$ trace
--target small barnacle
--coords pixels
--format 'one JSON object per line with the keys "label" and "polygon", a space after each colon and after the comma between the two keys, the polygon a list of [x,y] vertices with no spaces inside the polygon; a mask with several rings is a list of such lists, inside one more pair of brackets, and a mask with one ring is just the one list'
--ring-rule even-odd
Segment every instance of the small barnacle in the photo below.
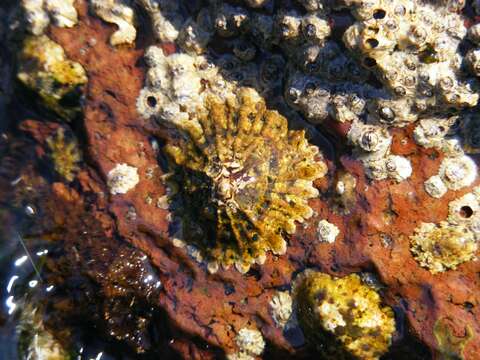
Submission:
{"label": "small barnacle", "polygon": [[296,222],[302,222],[314,214],[307,201],[319,192],[313,187],[313,181],[325,175],[327,170],[325,163],[318,159],[319,155],[318,148],[309,144],[302,131],[288,130],[287,120],[275,111],[267,110],[263,101],[253,89],[242,88],[236,98],[232,97],[226,101],[211,95],[206,100],[206,111],[197,113],[195,121],[177,123],[181,134],[176,141],[169,140],[166,147],[175,175],[171,180],[183,185],[175,196],[182,205],[176,211],[186,242],[197,245],[208,262],[215,261],[227,267],[234,264],[242,272],[248,271],[249,267],[259,259],[264,259],[267,252],[272,251],[276,254],[283,254],[286,250],[285,235],[296,232]]}
{"label": "small barnacle", "polygon": [[351,174],[340,170],[335,187],[335,196],[333,199],[335,207],[335,211],[342,214],[349,214],[355,205],[356,201],[356,178]]}
{"label": "small barnacle", "polygon": [[292,312],[292,299],[288,291],[280,291],[276,292],[269,303],[273,318],[277,326],[284,328],[291,316]]}
{"label": "small barnacle", "polygon": [[468,67],[473,74],[480,77],[480,50],[478,49],[473,49],[469,51],[465,57],[465,60]]}
{"label": "small barnacle", "polygon": [[475,163],[469,156],[463,155],[465,156],[451,157],[445,158],[440,165],[439,174],[440,177],[448,189],[457,190],[470,185],[474,182],[477,176],[477,168]]}
{"label": "small barnacle", "polygon": [[280,86],[283,78],[282,70],[285,65],[285,61],[282,56],[278,55],[274,55],[265,59],[262,63],[260,70],[260,79],[262,83],[267,87]]}
{"label": "small barnacle", "polygon": [[478,217],[478,212],[480,208],[479,200],[475,193],[471,192],[473,193],[468,193],[461,197],[449,203],[449,212],[448,221],[452,224],[468,224]]}
{"label": "small barnacle", "polygon": [[373,130],[370,130],[363,133],[361,139],[359,143],[360,147],[364,150],[370,152],[377,150],[380,142],[380,136],[377,132]]}
{"label": "small barnacle", "polygon": [[477,44],[480,44],[480,24],[477,23],[477,24],[472,25],[468,30],[468,36],[470,40]]}
{"label": "small barnacle", "polygon": [[420,145],[426,148],[441,148],[445,140],[445,136],[447,135],[450,128],[457,119],[456,117],[453,117],[445,119],[432,118],[424,119],[420,120],[414,130],[413,135],[416,142]]}
{"label": "small barnacle", "polygon": [[410,161],[406,158],[401,156],[393,155],[389,155],[386,159],[385,167],[389,178],[392,178],[398,182],[400,182],[410,177],[412,173],[412,169]]}
{"label": "small barnacle", "polygon": [[153,116],[158,115],[164,103],[164,99],[161,93],[157,92],[158,91],[153,91],[148,88],[141,89],[141,91],[137,99],[136,108],[137,106],[137,111],[143,118],[147,119]]}
{"label": "small barnacle", "polygon": [[390,123],[394,121],[395,119],[395,112],[389,107],[382,107],[378,110],[378,114],[381,119],[387,123]]}
{"label": "small barnacle", "polygon": [[43,34],[51,19],[56,26],[68,28],[73,27],[78,21],[78,15],[74,6],[74,0],[21,0],[21,6],[25,14],[25,19],[29,31],[34,35],[39,35]]}
{"label": "small barnacle", "polygon": [[469,114],[463,118],[463,121],[461,130],[461,134],[463,138],[463,148],[466,153],[472,154],[476,154],[480,152],[480,116],[474,112],[473,114]]}
{"label": "small barnacle", "polygon": [[439,198],[443,197],[448,190],[445,184],[442,180],[438,175],[434,175],[428,179],[424,182],[424,188],[427,193],[431,196],[435,198]]}
{"label": "small barnacle", "polygon": [[157,39],[161,42],[173,42],[179,37],[179,30],[184,22],[184,19],[179,10],[179,3],[174,1],[144,0],[135,0],[147,13],[150,19],[153,31]]}
{"label": "small barnacle", "polygon": [[107,184],[112,195],[120,194],[124,194],[135,187],[139,181],[139,177],[138,173],[137,168],[130,166],[126,164],[122,163],[123,164],[118,164],[108,173],[107,178]]}
{"label": "small barnacle", "polygon": [[301,4],[305,9],[306,11],[311,12],[316,12],[323,13],[326,9],[327,8],[323,1],[324,0],[297,0],[297,2]]}
{"label": "small barnacle", "polygon": [[283,40],[294,41],[298,40],[300,35],[301,23],[301,18],[299,14],[292,11],[287,13],[279,14],[276,17],[276,28],[275,30],[278,37]]}
{"label": "small barnacle", "polygon": [[127,1],[121,0],[92,0],[90,1],[93,12],[104,21],[117,25],[118,29],[110,36],[110,44],[114,46],[122,44],[133,44],[136,37],[136,30],[134,26],[135,16],[133,9],[129,6]]}
{"label": "small barnacle", "polygon": [[306,39],[309,41],[317,43],[323,43],[328,36],[330,36],[331,30],[329,25],[327,21],[315,15],[305,16],[302,20],[301,24],[303,33]]}
{"label": "small barnacle", "polygon": [[32,36],[26,37],[23,43],[22,48],[18,55],[19,68],[17,75],[18,79],[27,87],[38,94],[45,106],[67,120],[74,118],[80,110],[80,101],[82,90],[82,86],[88,81],[86,73],[82,66],[78,63],[68,60],[62,47],[48,38],[47,36],[43,35],[36,37]]}
{"label": "small barnacle", "polygon": [[429,269],[433,274],[455,268],[464,262],[474,260],[478,245],[471,231],[461,225],[456,225],[443,221],[438,225],[431,223],[422,223],[415,231],[414,235],[410,236],[411,242],[411,251],[415,259],[421,266]]}
{"label": "small barnacle", "polygon": [[370,125],[366,125],[359,121],[354,121],[347,135],[348,139],[355,145],[357,145],[359,152],[361,152],[360,156],[362,159],[367,161],[383,159],[388,152],[390,147],[392,137],[391,136],[386,129],[379,126]]}
{"label": "small barnacle", "polygon": [[207,45],[212,35],[213,30],[211,30],[212,25],[210,23],[211,19],[209,14],[205,11],[200,12],[199,16],[203,17],[202,21],[198,22],[189,19],[180,32],[177,40],[179,44],[186,52],[190,52],[198,55],[202,54],[206,52]]}
{"label": "small barnacle", "polygon": [[271,44],[272,39],[273,35],[274,21],[273,17],[266,14],[254,13],[251,18],[251,20],[249,23],[250,31],[254,42],[259,46],[268,48]]}
{"label": "small barnacle", "polygon": [[237,58],[238,58],[243,61],[250,61],[254,58],[256,53],[256,49],[254,45],[245,40],[239,40],[234,43],[233,52]]}
{"label": "small barnacle", "polygon": [[51,136],[46,140],[49,150],[49,156],[52,160],[54,169],[61,177],[70,182],[74,180],[75,175],[79,169],[78,163],[81,161],[81,154],[79,151],[77,142],[73,139],[69,142],[65,137],[65,133],[64,128],[59,128],[55,135]]}
{"label": "small barnacle", "polygon": [[248,13],[245,9],[238,7],[234,7],[226,4],[222,4],[216,12],[216,16],[213,22],[214,23],[214,27],[218,34],[223,37],[231,37],[238,34],[241,30],[248,22]]}
{"label": "small barnacle", "polygon": [[74,5],[75,0],[44,0],[44,8],[49,14],[55,26],[66,28],[70,28],[76,25],[78,21],[78,15]]}
{"label": "small barnacle", "polygon": [[410,100],[405,98],[397,99],[385,99],[377,98],[379,99],[370,100],[368,104],[369,118],[372,122],[383,124],[387,126],[396,126],[401,127],[409,124],[417,120],[418,114],[412,110],[412,104]]}
{"label": "small barnacle", "polygon": [[331,223],[326,220],[321,220],[318,224],[317,231],[318,237],[321,242],[334,243],[337,236],[339,235],[340,231],[337,226]]}
{"label": "small barnacle", "polygon": [[364,162],[365,171],[368,178],[375,180],[384,180],[388,178],[388,174],[386,168],[386,163],[385,158],[382,158],[378,160],[368,161]]}
{"label": "small barnacle", "polygon": [[34,35],[42,35],[49,24],[50,20],[48,15],[43,7],[44,3],[43,0],[22,0],[21,5],[25,14],[25,20],[27,24],[28,30]]}
{"label": "small barnacle", "polygon": [[228,360],[252,360],[263,353],[265,346],[265,342],[261,333],[261,332],[255,329],[242,328],[238,333],[235,339],[236,344],[239,349],[238,353],[228,354],[227,357]]}
{"label": "small barnacle", "polygon": [[353,358],[367,360],[379,359],[389,349],[395,329],[394,313],[390,307],[382,306],[379,294],[373,289],[362,283],[361,278],[355,273],[342,278],[334,278],[327,274],[310,270],[306,270],[295,280],[293,292],[296,301],[299,323],[307,338],[312,345],[316,345],[321,357],[327,359],[348,359]]}

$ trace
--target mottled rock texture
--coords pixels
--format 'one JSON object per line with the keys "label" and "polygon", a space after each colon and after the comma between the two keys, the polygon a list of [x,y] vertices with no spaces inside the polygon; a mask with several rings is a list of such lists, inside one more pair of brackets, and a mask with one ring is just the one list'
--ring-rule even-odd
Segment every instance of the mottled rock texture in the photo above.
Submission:
{"label": "mottled rock texture", "polygon": [[[78,0],[76,4],[79,24],[69,29],[50,27],[49,36],[63,47],[69,59],[82,65],[89,78],[85,91],[84,118],[77,130],[82,135],[85,164],[79,171],[73,189],[61,182],[50,183],[29,177],[51,199],[39,207],[50,216],[50,223],[39,225],[38,233],[56,233],[60,223],[65,230],[59,244],[60,261],[47,263],[51,281],[64,290],[47,301],[57,307],[58,316],[50,320],[55,324],[70,325],[85,316],[107,339],[111,336],[135,352],[160,354],[168,358],[202,359],[215,358],[239,352],[238,335],[246,328],[260,331],[265,342],[264,358],[282,359],[314,357],[315,349],[298,338],[298,325],[279,327],[272,315],[270,303],[279,290],[288,290],[297,274],[306,268],[315,268],[338,278],[353,273],[374,273],[379,280],[382,303],[395,311],[396,329],[387,359],[427,359],[434,355],[476,360],[480,351],[480,294],[479,261],[468,261],[449,271],[433,274],[418,264],[410,251],[410,237],[422,222],[438,224],[448,218],[450,202],[471,191],[478,181],[458,190],[449,190],[441,199],[430,196],[425,190],[424,182],[437,174],[446,155],[442,149],[420,147],[413,138],[414,125],[391,129],[391,153],[410,159],[412,172],[408,179],[398,182],[394,179],[371,181],[361,161],[346,150],[346,136],[351,126],[327,118],[322,127],[330,133],[329,140],[313,130],[310,141],[325,154],[329,173],[313,183],[321,195],[308,201],[314,213],[291,234],[286,234],[287,252],[280,256],[267,252],[263,265],[253,265],[246,274],[221,268],[211,275],[205,264],[199,263],[186,248],[173,245],[168,206],[162,206],[162,199],[167,193],[164,178],[166,166],[162,145],[171,137],[171,129],[161,123],[145,120],[137,113],[136,102],[145,80],[144,48],[155,40],[140,35],[134,47],[112,47],[109,40],[116,29],[90,14],[86,1]],[[133,191],[111,195],[106,186],[108,174],[116,165],[124,163],[137,167],[140,180]],[[47,138],[54,135],[59,125],[24,120],[20,127],[29,137],[28,153],[40,156],[48,150]],[[340,231],[333,242],[320,241],[317,230],[320,222],[326,220]],[[150,288],[141,282],[141,275],[146,267],[162,285]],[[122,267],[123,257],[140,270],[128,271]],[[175,52],[175,45],[161,44],[166,53]],[[75,290],[74,279],[85,285],[80,290]],[[248,1],[257,7],[264,3]],[[93,259],[87,265],[81,258]],[[142,263],[144,254],[149,264]],[[6,153],[16,152],[11,147]]]}

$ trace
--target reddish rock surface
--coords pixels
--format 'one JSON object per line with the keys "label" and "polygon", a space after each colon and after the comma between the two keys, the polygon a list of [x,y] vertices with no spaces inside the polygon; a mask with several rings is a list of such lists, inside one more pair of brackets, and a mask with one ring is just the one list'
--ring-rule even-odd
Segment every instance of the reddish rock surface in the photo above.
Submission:
{"label": "reddish rock surface", "polygon": [[[241,328],[256,327],[262,332],[268,344],[267,357],[284,358],[289,354],[303,357],[305,349],[292,346],[290,339],[274,324],[268,304],[276,290],[288,288],[296,274],[307,267],[313,267],[336,276],[362,271],[375,273],[385,286],[383,293],[385,303],[396,309],[398,329],[393,351],[397,359],[416,353],[416,349],[397,348],[408,339],[416,338],[438,356],[439,346],[433,332],[436,322],[441,321],[451,330],[451,335],[460,342],[472,330],[473,335],[464,348],[464,359],[477,359],[480,351],[479,292],[480,263],[476,261],[467,262],[456,269],[435,275],[420,267],[410,253],[409,237],[421,222],[437,223],[447,218],[448,202],[468,192],[471,188],[448,192],[442,199],[435,199],[425,194],[423,182],[438,171],[442,156],[437,150],[421,148],[414,143],[411,128],[395,131],[391,153],[408,156],[412,163],[413,175],[407,181],[368,181],[359,162],[346,155],[330,161],[328,176],[316,183],[321,193],[320,199],[311,200],[311,206],[317,213],[305,227],[299,226],[296,234],[289,239],[287,254],[282,256],[269,255],[264,265],[255,267],[244,276],[234,269],[218,271],[214,276],[189,256],[184,249],[173,246],[168,231],[168,211],[156,207],[156,200],[166,192],[161,180],[162,172],[151,138],[169,136],[161,129],[148,124],[136,113],[135,102],[144,81],[143,50],[146,44],[142,38],[136,48],[112,48],[107,42],[114,28],[89,15],[84,1],[77,1],[81,24],[71,29],[52,28],[50,37],[62,45],[70,58],[82,64],[88,73],[83,129],[86,136],[86,159],[90,167],[81,171],[77,191],[58,183],[52,184],[51,193],[55,200],[64,205],[65,219],[59,218],[54,222],[67,224],[70,229],[86,228],[98,232],[98,243],[90,234],[74,241],[84,252],[88,247],[99,264],[108,267],[122,248],[138,249],[148,256],[163,285],[159,292],[145,301],[164,312],[170,338],[162,343],[189,359],[209,359],[235,350],[234,337]],[[124,195],[110,196],[104,184],[107,173],[118,163],[125,163],[139,168],[140,182],[135,189]],[[335,213],[331,195],[333,181],[339,168],[350,173],[357,179],[354,204],[347,215]],[[335,244],[319,243],[315,227],[320,219],[327,219],[341,230]],[[40,144],[58,126],[27,121],[20,127]],[[81,217],[85,209],[82,198],[93,194],[96,206],[84,223],[72,222],[72,218]],[[104,288],[109,286],[108,281],[97,274],[89,274]],[[98,248],[99,243],[111,250],[109,255]],[[346,132],[340,127],[335,131],[340,135]],[[35,151],[41,156],[41,147]]]}

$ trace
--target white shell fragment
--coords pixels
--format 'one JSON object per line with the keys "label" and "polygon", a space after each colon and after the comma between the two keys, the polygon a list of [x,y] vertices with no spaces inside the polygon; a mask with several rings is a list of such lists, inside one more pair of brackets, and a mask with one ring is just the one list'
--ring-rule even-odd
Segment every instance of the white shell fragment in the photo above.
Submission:
{"label": "white shell fragment", "polygon": [[334,243],[337,236],[339,235],[340,231],[337,227],[337,226],[331,223],[326,220],[321,220],[318,224],[317,231],[318,237],[321,242]]}
{"label": "white shell fragment", "polygon": [[121,194],[125,194],[136,186],[139,181],[139,177],[138,173],[137,168],[130,166],[126,164],[122,163],[123,164],[118,164],[108,173],[107,180],[107,184],[109,188],[112,195]]}

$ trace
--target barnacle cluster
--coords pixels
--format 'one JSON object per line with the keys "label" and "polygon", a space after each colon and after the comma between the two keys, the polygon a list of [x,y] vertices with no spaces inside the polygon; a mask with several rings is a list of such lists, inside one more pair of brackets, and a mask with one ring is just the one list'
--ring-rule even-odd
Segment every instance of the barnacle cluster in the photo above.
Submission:
{"label": "barnacle cluster", "polygon": [[82,92],[82,86],[87,83],[87,76],[85,71],[82,66],[78,63],[68,60],[62,47],[44,35],[39,36],[29,36],[25,38],[21,49],[18,55],[18,69],[17,78],[28,88],[39,95],[44,105],[49,109],[55,112],[60,116],[68,120],[76,116],[80,110],[80,99]]}
{"label": "barnacle cluster", "polygon": [[204,107],[206,95],[214,93],[220,96],[231,93],[233,88],[231,84],[227,84],[223,78],[218,74],[218,69],[201,56],[178,53],[166,56],[160,47],[152,46],[146,52],[145,59],[149,67],[146,77],[146,86],[141,92],[137,100],[137,112],[146,119],[153,117],[169,123],[180,123],[189,119],[191,114]]}
{"label": "barnacle cluster", "polygon": [[[358,21],[346,31],[343,38],[345,45],[361,58],[363,65],[375,72],[378,78],[392,94],[391,102],[402,101],[404,108],[408,110],[400,119],[389,120],[409,122],[416,120],[419,114],[454,108],[461,109],[475,106],[478,101],[478,95],[472,89],[471,85],[460,71],[462,60],[457,51],[460,44],[467,34],[467,30],[464,24],[464,18],[447,6],[439,6],[420,1],[385,1],[379,0],[370,2],[354,1],[354,13]],[[388,116],[382,116],[386,109],[379,107],[379,117],[389,122]]]}
{"label": "barnacle cluster", "polygon": [[77,12],[74,6],[74,0],[21,0],[21,7],[25,15],[24,17],[27,25],[27,29],[34,35],[39,35],[43,34],[51,20],[55,26],[62,27],[73,27],[78,21],[78,17]]}
{"label": "barnacle cluster", "polygon": [[70,140],[65,137],[65,132],[64,128],[59,128],[54,135],[50,136],[46,141],[49,149],[49,157],[53,163],[53,165],[55,172],[68,182],[73,181],[75,176],[79,169],[79,163],[82,158],[75,138]]}
{"label": "barnacle cluster", "polygon": [[285,235],[296,232],[296,222],[302,222],[314,214],[308,203],[308,199],[317,196],[318,192],[312,182],[326,174],[326,165],[320,158],[318,148],[309,144],[303,131],[289,130],[287,120],[277,112],[266,109],[265,103],[253,89],[241,88],[237,96],[224,100],[212,95],[206,99],[206,109],[198,113],[196,119],[177,124],[180,134],[175,141],[170,141],[165,149],[171,160],[174,174],[170,179],[179,184],[177,197],[176,212],[180,221],[183,235],[188,242],[199,247],[209,262],[216,262],[227,267],[234,264],[239,271],[246,272],[254,262],[263,263],[269,250],[282,255],[286,250]]}
{"label": "barnacle cluster", "polygon": [[110,45],[130,44],[134,43],[136,36],[136,28],[134,27],[135,15],[129,1],[121,0],[90,0],[91,9],[95,14],[103,20],[109,23],[115,24],[118,28],[110,37]]}
{"label": "barnacle cluster", "polygon": [[[451,117],[446,119],[430,118],[426,118],[419,121],[415,128],[413,133],[415,141],[420,145],[427,148],[435,148],[442,151],[445,157],[441,163],[437,175],[434,175],[425,181],[424,186],[426,192],[431,196],[435,198],[440,198],[449,190],[458,190],[473,184],[477,177],[477,167],[474,161],[470,156],[466,155],[463,147],[458,138],[447,136],[450,130],[459,121],[458,117]],[[468,145],[465,149],[471,153],[476,151],[469,151]],[[472,125],[466,123],[465,127],[467,128]],[[470,137],[476,136],[474,135],[469,133]]]}
{"label": "barnacle cluster", "polygon": [[366,171],[366,175],[375,180],[383,180],[389,178],[394,180],[400,182],[410,177],[412,173],[412,168],[409,159],[402,156],[390,154],[390,149],[392,137],[386,128],[376,125],[365,124],[359,121],[355,120],[352,125],[347,135],[348,139],[355,147],[355,153],[357,157],[364,164]]}
{"label": "barnacle cluster", "polygon": [[392,309],[381,304],[381,298],[377,292],[363,283],[358,275],[352,274],[342,278],[334,278],[327,274],[311,270],[307,270],[298,277],[295,281],[293,290],[297,306],[298,320],[308,339],[316,346],[324,359],[346,359],[355,358],[368,360],[380,358],[389,348],[395,329],[395,321]]}
{"label": "barnacle cluster", "polygon": [[[459,13],[463,6],[460,2],[395,1],[299,1],[301,7],[295,9],[283,4],[270,8],[267,1],[248,1],[232,4],[221,1],[215,1],[194,11],[188,16],[180,11],[177,3],[148,0],[140,0],[140,4],[150,16],[158,38],[162,41],[174,42],[183,53],[167,57],[168,61],[156,61],[162,58],[159,51],[149,51],[146,58],[150,68],[146,86],[139,99],[139,112],[148,116],[162,111],[166,117],[177,118],[178,112],[170,113],[172,101],[179,105],[203,103],[201,96],[194,100],[186,92],[201,94],[205,87],[216,87],[218,82],[226,81],[219,88],[232,85],[253,87],[262,94],[283,94],[283,98],[288,105],[314,124],[322,124],[328,118],[352,124],[348,137],[356,155],[364,164],[367,176],[376,180],[390,179],[399,182],[409,178],[413,170],[408,158],[390,153],[391,140],[390,127],[402,127],[421,120],[415,139],[432,147],[434,142],[451,145],[442,141],[460,111],[476,106],[478,101],[477,81],[469,75],[464,64],[472,63],[473,55],[463,56],[461,45],[468,38],[474,45],[479,42],[480,27],[473,25],[467,33],[464,16]],[[356,21],[345,30],[340,45],[332,30],[331,15],[348,9]],[[475,133],[466,129],[462,133],[471,149],[476,147]],[[469,130],[477,126],[475,113],[463,120]],[[208,49],[217,39],[221,44],[221,55]],[[171,78],[192,80],[171,86]],[[383,86],[374,86],[368,81],[373,75]],[[167,74],[165,84],[160,79],[162,74]],[[342,49],[343,45],[352,50],[350,54]],[[174,92],[174,101],[167,95]],[[268,7],[270,14],[263,13]]]}
{"label": "barnacle cluster", "polygon": [[438,224],[428,223],[421,223],[414,233],[411,237],[411,250],[415,258],[420,265],[427,268],[434,274],[451,269],[456,269],[457,266],[468,261],[475,260],[480,238],[480,189],[477,187],[471,192],[449,203],[449,214],[447,220],[443,221]]}

